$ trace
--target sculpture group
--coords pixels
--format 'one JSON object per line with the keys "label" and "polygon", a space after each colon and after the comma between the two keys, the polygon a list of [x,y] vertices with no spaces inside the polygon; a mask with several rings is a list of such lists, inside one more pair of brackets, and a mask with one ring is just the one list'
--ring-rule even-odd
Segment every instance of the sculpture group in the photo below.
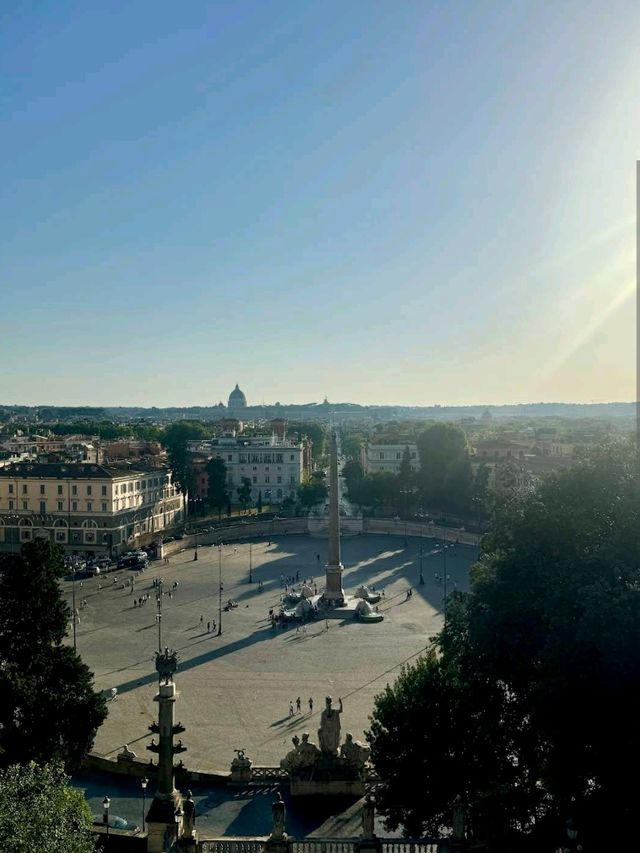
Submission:
{"label": "sculpture group", "polygon": [[343,704],[340,698],[338,708],[334,708],[331,697],[327,696],[320,720],[318,735],[319,747],[309,741],[309,732],[303,732],[301,737],[293,736],[293,748],[280,763],[281,768],[287,771],[290,779],[292,794],[329,793],[335,794],[346,787],[345,792],[356,792],[364,785],[369,749],[364,745],[354,740],[351,733],[346,734],[344,743],[341,744],[341,716],[343,709]]}

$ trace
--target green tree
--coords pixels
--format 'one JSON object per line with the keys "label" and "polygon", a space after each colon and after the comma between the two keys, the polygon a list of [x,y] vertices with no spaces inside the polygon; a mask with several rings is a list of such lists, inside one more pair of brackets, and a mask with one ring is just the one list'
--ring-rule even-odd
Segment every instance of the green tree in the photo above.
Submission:
{"label": "green tree", "polygon": [[92,817],[82,792],[69,786],[61,764],[57,763],[41,766],[31,763],[25,766],[13,765],[0,772],[0,853],[31,853],[42,850],[48,853],[91,853],[95,846],[95,837],[91,834]]}
{"label": "green tree", "polygon": [[432,425],[418,436],[417,443],[420,460],[419,482],[424,503],[428,506],[447,511],[462,513],[469,511],[471,499],[472,476],[466,434],[460,427],[447,423]]}
{"label": "green tree", "polygon": [[308,509],[326,500],[328,492],[327,485],[321,480],[313,480],[309,482],[302,484],[298,487],[298,500],[302,506]]}
{"label": "green tree", "polygon": [[179,483],[185,492],[195,490],[195,476],[191,463],[191,455],[187,448],[187,441],[210,438],[210,430],[203,424],[197,421],[179,421],[168,426],[161,438],[162,444],[167,450],[170,466],[173,472],[175,482]]}
{"label": "green tree", "polygon": [[300,438],[308,437],[312,443],[312,458],[315,464],[324,456],[326,447],[327,429],[323,424],[314,422],[306,422],[304,423],[293,423],[288,426],[287,431],[287,436],[290,437],[298,436]]}
{"label": "green tree", "polygon": [[[640,501],[640,469],[636,454],[614,446],[523,493],[498,503],[473,574],[471,592],[450,597],[446,626],[438,636],[428,662],[405,672],[397,684],[376,699],[370,736],[376,768],[383,778],[378,804],[389,823],[414,833],[446,820],[458,792],[467,803],[476,837],[488,843],[490,850],[551,849],[570,817],[592,849],[612,849],[620,843],[634,846],[636,795],[625,771],[640,761],[640,742],[636,733],[640,702],[640,536],[637,518]],[[419,799],[408,794],[403,808],[398,780],[404,779],[406,791],[425,775],[428,781]],[[449,718],[448,730],[438,740],[429,729],[443,715]],[[430,786],[434,767],[444,781],[440,793]]]}
{"label": "green tree", "polygon": [[410,450],[408,445],[406,445],[403,452],[398,478],[401,489],[406,489],[410,487],[414,479],[413,474],[411,455]]}
{"label": "green tree", "polygon": [[4,764],[34,761],[41,763],[59,758],[69,770],[76,769],[93,743],[97,729],[106,717],[106,707],[103,697],[93,689],[93,675],[73,649],[63,643],[67,630],[70,613],[61,596],[59,581],[64,572],[61,561],[62,549],[46,540],[38,539],[23,546],[21,555],[9,555],[4,559],[0,576],[0,690],[5,700],[0,705],[0,754]]}
{"label": "green tree", "polygon": [[218,511],[219,519],[221,516],[222,510],[229,498],[227,487],[227,469],[223,460],[219,457],[213,457],[206,463],[206,470],[208,478],[207,500],[211,508]]}
{"label": "green tree", "polygon": [[241,484],[237,489],[239,503],[241,504],[244,511],[246,511],[252,500],[252,485],[251,480],[247,477],[243,477],[241,480]]}

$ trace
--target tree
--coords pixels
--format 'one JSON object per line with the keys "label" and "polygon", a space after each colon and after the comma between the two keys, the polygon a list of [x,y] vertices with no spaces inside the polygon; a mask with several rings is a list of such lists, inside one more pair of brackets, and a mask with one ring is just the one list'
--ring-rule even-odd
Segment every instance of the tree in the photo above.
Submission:
{"label": "tree", "polygon": [[470,505],[472,477],[468,446],[466,435],[461,428],[452,424],[433,424],[418,436],[417,443],[420,459],[419,482],[424,503],[428,506],[448,511],[463,513],[468,511]]}
{"label": "tree", "polygon": [[30,853],[37,850],[45,850],[49,853],[91,853],[95,846],[95,839],[91,832],[92,817],[82,792],[71,787],[60,763],[55,763],[41,766],[31,763],[25,766],[13,765],[0,772],[0,853]]}
{"label": "tree", "polygon": [[400,486],[403,490],[409,488],[413,480],[413,471],[409,446],[407,444],[404,449],[402,458],[398,477]]}
{"label": "tree", "polygon": [[250,479],[244,476],[241,480],[241,485],[237,488],[238,499],[244,511],[246,511],[252,499],[251,495],[252,489],[252,484]]}
{"label": "tree", "polygon": [[[493,850],[551,849],[570,818],[593,849],[611,849],[621,842],[634,847],[636,796],[624,768],[635,767],[640,757],[637,721],[640,710],[640,541],[637,516],[640,499],[640,467],[633,451],[609,446],[578,465],[513,498],[498,499],[468,594],[454,593],[447,608],[447,621],[425,662],[405,671],[395,686],[376,699],[369,736],[375,765],[383,780],[378,803],[390,826],[401,825],[412,834],[446,821],[458,792],[467,803],[475,835]],[[409,790],[408,767],[412,786],[417,778],[422,796],[408,794],[401,805],[400,778]],[[434,772],[441,776],[442,789],[433,787]]]}
{"label": "tree", "polygon": [[191,440],[207,439],[210,435],[210,430],[198,421],[179,421],[167,427],[161,439],[163,446],[167,449],[170,466],[173,472],[175,482],[180,484],[184,492],[195,490],[195,476],[191,464],[191,455],[187,448],[187,442]]}
{"label": "tree", "polygon": [[23,546],[21,555],[6,555],[0,574],[0,691],[4,699],[0,706],[0,752],[2,764],[23,763],[34,760],[41,763],[59,758],[69,770],[76,769],[93,743],[97,729],[106,717],[106,707],[103,696],[93,690],[93,675],[72,648],[63,644],[70,614],[59,589],[59,581],[64,572],[61,561],[62,549],[46,540],[37,539]]}
{"label": "tree", "polygon": [[217,510],[220,518],[222,511],[228,500],[227,481],[227,469],[223,460],[219,457],[214,457],[207,462],[206,469],[208,480],[207,501],[212,508]]}
{"label": "tree", "polygon": [[316,479],[307,483],[301,484],[298,488],[298,499],[301,505],[308,509],[326,500],[328,493],[327,487],[322,480]]}

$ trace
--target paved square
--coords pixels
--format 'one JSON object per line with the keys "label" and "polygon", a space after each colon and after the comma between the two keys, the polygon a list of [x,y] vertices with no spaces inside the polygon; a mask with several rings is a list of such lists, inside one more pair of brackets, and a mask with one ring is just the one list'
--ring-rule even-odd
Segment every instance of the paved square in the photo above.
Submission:
{"label": "paved square", "polygon": [[[120,587],[130,572],[117,573],[118,584],[112,578],[94,579],[76,582],[76,600],[87,599],[77,629],[77,649],[95,674],[98,689],[118,688],[118,698],[109,704],[109,715],[96,737],[95,752],[114,757],[126,742],[144,761],[152,756],[145,748],[151,737],[147,727],[156,716],[155,696],[157,680],[152,656],[158,647],[154,579],[162,575],[166,594],[176,579],[180,585],[162,600],[162,645],[177,649],[181,658],[176,680],[180,692],[175,717],[185,725],[183,762],[192,770],[227,770],[237,748],[243,748],[256,765],[274,765],[291,747],[291,736],[308,730],[314,743],[325,695],[343,699],[342,731],[362,740],[375,695],[397,676],[401,666],[421,652],[440,625],[443,588],[433,574],[443,575],[443,554],[433,554],[434,540],[410,537],[405,548],[403,536],[363,535],[342,539],[345,591],[349,594],[364,582],[386,592],[380,606],[386,617],[382,624],[360,624],[351,618],[311,621],[304,631],[271,629],[267,611],[279,607],[282,574],[313,578],[323,588],[327,541],[299,534],[252,542],[253,584],[248,583],[249,543],[222,546],[223,603],[230,598],[238,601],[238,608],[222,615],[222,636],[206,632],[207,622],[218,619],[218,547],[199,547],[199,561],[193,562],[193,548],[172,557],[168,566],[155,562],[136,581],[133,593]],[[467,588],[468,570],[478,554],[473,546],[458,545],[446,551],[449,588]],[[302,713],[289,717],[289,703],[301,697]],[[419,551],[422,543],[425,586],[419,586]],[[146,592],[151,596],[146,605],[136,608],[132,602]],[[65,583],[65,594],[71,599],[71,583]],[[313,714],[309,713],[308,698],[314,698]],[[410,585],[414,596],[405,597]]]}

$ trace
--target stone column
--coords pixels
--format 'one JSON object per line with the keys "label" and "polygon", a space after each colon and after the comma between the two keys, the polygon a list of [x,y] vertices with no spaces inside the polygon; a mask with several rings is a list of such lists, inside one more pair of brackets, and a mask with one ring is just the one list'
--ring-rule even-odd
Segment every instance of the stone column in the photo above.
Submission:
{"label": "stone column", "polygon": [[[175,732],[183,730],[181,726],[174,726],[174,709],[177,693],[175,684],[172,680],[159,685],[158,694],[153,698],[159,705],[159,722],[150,726],[150,730],[159,735],[159,743],[152,742],[148,749],[158,754],[158,769],[157,790],[152,801],[146,818],[148,837],[147,850],[151,853],[163,853],[166,832],[170,833],[170,838],[175,838],[176,833],[175,814],[176,809],[182,806],[182,798],[179,792],[175,789],[173,757],[175,751],[184,751],[184,747],[174,747],[173,740]],[[181,834],[182,826],[177,830]]]}
{"label": "stone column", "polygon": [[322,599],[329,606],[341,606],[344,602],[344,591],[342,587],[342,578],[343,566],[341,562],[340,547],[340,528],[337,441],[335,433],[333,433],[331,443],[330,470],[329,499],[329,527],[328,560],[326,567],[326,584]]}

